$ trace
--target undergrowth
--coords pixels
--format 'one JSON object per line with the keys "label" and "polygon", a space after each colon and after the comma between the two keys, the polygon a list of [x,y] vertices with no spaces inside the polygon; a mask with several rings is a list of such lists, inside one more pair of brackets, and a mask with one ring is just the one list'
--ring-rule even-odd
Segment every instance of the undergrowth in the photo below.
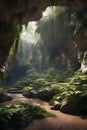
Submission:
{"label": "undergrowth", "polygon": [[79,113],[82,112],[87,113],[87,74],[84,74],[80,72],[75,72],[68,70],[58,70],[52,67],[47,70],[46,69],[43,73],[39,72],[41,73],[35,71],[36,75],[39,75],[35,78],[34,76],[34,79],[28,77],[32,75],[32,77],[34,73],[30,74],[28,72],[28,74],[27,78],[22,79],[14,84],[13,83],[13,87],[20,87],[22,89],[23,95],[29,95],[29,94],[31,91],[36,93],[37,92],[44,89],[45,88],[52,88],[54,93],[49,102],[50,105],[53,105],[54,101],[57,101],[61,103],[62,105],[68,103],[77,104]]}
{"label": "undergrowth", "polygon": [[21,103],[23,104],[17,105],[0,105],[0,129],[5,129],[7,130],[7,128],[12,126],[13,127],[17,127],[15,128],[19,127],[21,128],[22,126],[26,126],[30,123],[35,119],[39,119],[49,117],[55,116],[52,114],[47,112],[43,107],[39,106],[30,106],[32,105]]}

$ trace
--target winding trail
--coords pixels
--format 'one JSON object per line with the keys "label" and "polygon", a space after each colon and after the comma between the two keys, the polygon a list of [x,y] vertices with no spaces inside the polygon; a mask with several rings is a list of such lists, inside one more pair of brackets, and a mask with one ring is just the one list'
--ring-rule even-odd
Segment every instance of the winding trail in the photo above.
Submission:
{"label": "winding trail", "polygon": [[6,102],[3,104],[13,104],[26,103],[34,105],[39,104],[43,106],[47,111],[52,113],[56,115],[56,117],[49,117],[45,119],[37,120],[35,120],[30,124],[29,125],[27,128],[21,130],[87,130],[87,117],[74,116],[62,113],[59,111],[55,111],[50,109],[50,107],[48,103],[39,99],[30,99],[23,96],[21,95],[23,94],[10,94],[13,98],[13,100],[11,101]]}

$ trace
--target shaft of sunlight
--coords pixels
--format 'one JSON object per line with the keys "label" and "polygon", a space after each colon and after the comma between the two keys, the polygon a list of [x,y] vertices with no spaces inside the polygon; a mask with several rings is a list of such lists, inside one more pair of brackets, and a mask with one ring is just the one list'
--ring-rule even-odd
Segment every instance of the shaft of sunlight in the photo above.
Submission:
{"label": "shaft of sunlight", "polygon": [[27,42],[25,43],[29,43],[36,44],[35,31],[37,27],[37,22],[29,22],[28,25],[27,30],[23,24],[23,30],[21,35],[21,39],[25,41]]}

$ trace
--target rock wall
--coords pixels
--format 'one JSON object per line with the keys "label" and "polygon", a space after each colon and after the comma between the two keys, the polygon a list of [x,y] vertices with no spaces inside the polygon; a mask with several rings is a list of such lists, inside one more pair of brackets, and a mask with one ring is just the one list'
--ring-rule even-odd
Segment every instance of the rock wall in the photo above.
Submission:
{"label": "rock wall", "polygon": [[80,71],[85,72],[87,72],[87,11],[86,11],[82,13],[80,11],[79,16],[77,20],[77,25],[76,32],[74,36],[75,43],[77,47],[78,55],[78,59],[81,64],[81,66]]}

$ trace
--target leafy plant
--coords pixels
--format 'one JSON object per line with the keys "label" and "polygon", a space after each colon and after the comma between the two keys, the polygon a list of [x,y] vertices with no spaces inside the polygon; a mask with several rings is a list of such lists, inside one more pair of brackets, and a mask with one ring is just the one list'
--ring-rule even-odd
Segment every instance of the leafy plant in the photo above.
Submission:
{"label": "leafy plant", "polygon": [[21,103],[23,104],[17,105],[0,105],[0,129],[7,128],[11,126],[15,126],[14,127],[20,122],[21,123],[25,122],[26,126],[33,120],[35,119],[39,119],[49,117],[54,116],[54,115],[46,111],[43,107],[39,106],[30,106],[32,105]]}
{"label": "leafy plant", "polygon": [[22,91],[24,95],[27,93],[29,93],[33,88],[28,86],[26,87],[24,87]]}
{"label": "leafy plant", "polygon": [[77,106],[77,112],[80,113],[87,113],[87,83],[86,85],[87,79],[87,75],[85,74],[83,74],[79,72],[77,72],[77,74],[76,72],[72,78],[68,78],[68,80],[65,80],[68,82],[64,83],[52,84],[51,87],[54,88],[55,92],[55,94],[53,98],[51,99],[50,104],[52,105],[55,100],[61,102],[63,104],[68,103],[72,103],[72,104]]}

